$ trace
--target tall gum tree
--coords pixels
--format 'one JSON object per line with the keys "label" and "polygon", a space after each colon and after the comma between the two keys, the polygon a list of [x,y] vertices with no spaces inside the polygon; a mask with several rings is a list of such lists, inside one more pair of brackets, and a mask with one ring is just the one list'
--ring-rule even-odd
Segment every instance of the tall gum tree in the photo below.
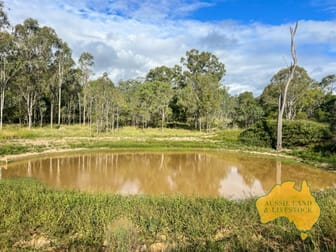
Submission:
{"label": "tall gum tree", "polygon": [[[307,104],[305,104],[305,97],[310,93],[311,89],[313,89],[317,86],[317,82],[309,76],[307,72],[303,67],[297,66],[292,80],[287,92],[287,97],[284,112],[284,117],[288,120],[292,120],[296,119],[297,115],[303,112]],[[290,72],[290,68],[283,68],[273,76],[270,83],[264,90],[260,98],[261,103],[266,113],[270,116],[275,116],[277,112],[278,108],[278,102],[280,93],[284,90],[285,85],[288,79]]]}
{"label": "tall gum tree", "polygon": [[196,104],[197,108],[195,116],[200,132],[202,129],[202,118],[205,118],[206,129],[208,130],[210,126],[210,122],[209,121],[214,111],[213,108],[219,108],[218,97],[217,98],[220,88],[220,82],[225,74],[225,65],[219,61],[219,60],[216,56],[209,52],[200,52],[195,49],[186,52],[186,57],[181,58],[181,63],[187,68],[184,72],[187,82],[191,83],[193,90],[195,94]]}
{"label": "tall gum tree", "polygon": [[42,44],[43,42],[43,48],[41,60],[46,63],[42,65],[43,69],[43,75],[42,92],[48,99],[50,103],[50,123],[51,129],[53,126],[54,110],[54,106],[56,102],[57,93],[57,89],[58,83],[57,85],[58,71],[58,56],[60,48],[61,42],[56,33],[52,28],[48,27],[43,27],[40,31],[40,36],[43,37]]}
{"label": "tall gum tree", "polygon": [[5,94],[8,89],[10,84],[12,83],[16,75],[19,71],[21,66],[20,63],[16,59],[17,53],[18,53],[16,45],[14,40],[14,36],[7,32],[0,32],[0,131],[3,126],[3,114],[5,103]]}
{"label": "tall gum tree", "polygon": [[[91,74],[92,74],[92,68],[94,65],[94,58],[90,53],[86,52],[85,52],[81,54],[79,60],[79,68],[81,71],[81,84],[84,91],[85,91],[85,86],[87,85]],[[83,95],[83,116],[82,114],[83,120],[83,124],[84,126],[86,122],[86,118],[87,110],[86,112],[87,104],[87,96],[86,92],[84,92]],[[80,98],[80,94],[79,97],[79,108],[81,111]]]}
{"label": "tall gum tree", "polygon": [[67,75],[74,64],[74,62],[72,58],[71,51],[67,44],[61,41],[60,45],[57,52],[56,53],[58,69],[58,76],[57,74],[58,80],[58,124],[60,127],[61,121],[61,115],[62,107],[61,103],[62,99],[62,84],[63,86],[65,76]]}
{"label": "tall gum tree", "polygon": [[17,51],[15,47],[14,39],[11,33],[9,33],[8,28],[10,28],[10,25],[7,14],[4,10],[4,5],[3,1],[0,1],[0,131],[3,126],[3,113],[5,102],[5,93],[7,89],[8,85],[10,81],[15,75],[19,68],[16,66],[15,55]]}
{"label": "tall gum tree", "polygon": [[16,25],[15,30],[15,35],[16,39],[19,49],[19,55],[18,59],[23,65],[22,71],[20,71],[20,76],[18,82],[17,81],[19,91],[24,100],[26,104],[26,108],[28,119],[28,127],[31,128],[32,124],[34,107],[37,101],[38,96],[41,92],[41,82],[40,82],[42,75],[41,71],[42,71],[45,62],[42,59],[43,46],[41,42],[40,29],[37,20],[31,19],[27,19],[21,24]]}

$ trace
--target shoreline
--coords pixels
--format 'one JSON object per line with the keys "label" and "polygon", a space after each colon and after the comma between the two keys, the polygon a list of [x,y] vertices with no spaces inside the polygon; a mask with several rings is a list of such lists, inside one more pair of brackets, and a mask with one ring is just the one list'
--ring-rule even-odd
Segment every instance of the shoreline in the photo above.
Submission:
{"label": "shoreline", "polygon": [[307,162],[301,158],[282,153],[268,152],[264,150],[260,151],[239,149],[240,148],[205,148],[183,147],[178,147],[174,148],[161,146],[160,148],[141,148],[135,146],[133,147],[131,146],[126,148],[110,148],[106,147],[88,148],[56,148],[48,149],[38,152],[28,152],[15,154],[11,154],[0,156],[0,165],[6,164],[23,160],[35,158],[39,156],[55,155],[70,154],[78,152],[99,151],[122,152],[126,151],[147,152],[162,152],[197,151],[218,151],[238,153],[240,152],[252,155],[269,157],[274,159],[278,158],[296,162],[302,164],[313,166],[320,169],[326,169],[322,166],[317,166],[311,163]]}

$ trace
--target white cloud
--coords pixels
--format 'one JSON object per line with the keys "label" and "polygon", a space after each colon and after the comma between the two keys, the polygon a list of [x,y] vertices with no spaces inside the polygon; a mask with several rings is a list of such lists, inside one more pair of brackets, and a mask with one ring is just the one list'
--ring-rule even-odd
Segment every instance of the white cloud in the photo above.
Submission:
{"label": "white cloud", "polygon": [[335,14],[336,12],[336,2],[333,0],[311,0],[311,2],[310,2],[312,6],[321,8],[325,10],[327,12]]}
{"label": "white cloud", "polygon": [[[162,65],[172,66],[179,63],[180,57],[184,56],[186,51],[194,48],[214,52],[226,66],[227,73],[223,81],[225,85],[230,86],[231,93],[236,93],[248,90],[253,91],[255,95],[259,95],[272,77],[278,70],[289,65],[291,61],[289,47],[290,38],[289,31],[289,26],[294,24],[268,25],[257,23],[243,24],[230,20],[225,20],[221,22],[202,22],[179,17],[186,17],[193,11],[210,5],[209,3],[195,0],[152,1],[122,0],[110,1],[106,0],[92,1],[85,0],[65,1],[29,0],[5,0],[5,5],[11,8],[9,16],[13,24],[23,22],[24,18],[31,17],[38,19],[41,25],[47,25],[53,27],[62,39],[67,42],[72,49],[76,59],[81,53],[87,51],[93,54],[96,61],[95,70],[98,75],[105,71],[109,73],[115,83],[120,79],[134,78],[145,75],[150,68]],[[328,74],[335,73],[336,43],[336,21],[300,21],[297,37],[297,48],[299,64],[307,69],[309,74],[318,80]]]}

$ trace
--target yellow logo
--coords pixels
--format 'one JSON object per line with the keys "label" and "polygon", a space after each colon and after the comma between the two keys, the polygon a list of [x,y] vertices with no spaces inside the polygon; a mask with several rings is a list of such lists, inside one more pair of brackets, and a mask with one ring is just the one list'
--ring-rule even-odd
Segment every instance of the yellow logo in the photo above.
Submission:
{"label": "yellow logo", "polygon": [[307,237],[307,233],[317,221],[320,215],[320,208],[316,202],[315,198],[311,194],[306,181],[303,181],[301,191],[299,191],[294,188],[295,182],[286,182],[280,185],[276,185],[269,194],[262,197],[257,200],[256,204],[260,217],[262,223],[267,223],[281,217],[287,217],[291,223],[293,221],[297,229],[301,231],[301,237],[304,241]]}

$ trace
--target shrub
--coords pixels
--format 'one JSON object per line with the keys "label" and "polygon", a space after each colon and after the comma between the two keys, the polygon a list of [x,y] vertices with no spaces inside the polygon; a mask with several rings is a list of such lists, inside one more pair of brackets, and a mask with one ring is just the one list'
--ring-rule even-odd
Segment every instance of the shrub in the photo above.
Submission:
{"label": "shrub", "polygon": [[[288,121],[284,120],[283,123],[283,147],[287,147],[304,146],[319,143],[331,137],[331,133],[327,125],[311,121],[302,120]],[[275,120],[270,120],[268,121],[264,120],[259,122],[252,127],[242,132],[238,139],[243,143],[249,145],[253,145],[263,147],[276,147],[277,123]]]}
{"label": "shrub", "polygon": [[239,141],[247,145],[252,145],[262,147],[271,147],[273,142],[273,140],[271,136],[271,132],[267,123],[264,119],[263,121],[259,122],[252,127],[242,132],[239,136]]}

